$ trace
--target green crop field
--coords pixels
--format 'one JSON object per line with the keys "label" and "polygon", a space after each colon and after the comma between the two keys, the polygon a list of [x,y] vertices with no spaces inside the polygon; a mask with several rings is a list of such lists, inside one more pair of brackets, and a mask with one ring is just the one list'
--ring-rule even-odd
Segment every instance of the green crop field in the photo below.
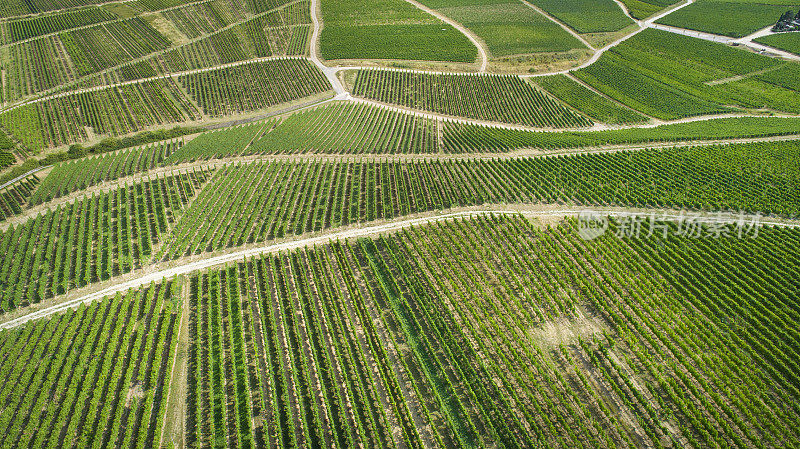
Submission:
{"label": "green crop field", "polygon": [[533,82],[564,102],[584,113],[592,119],[596,121],[611,124],[619,124],[645,122],[647,118],[636,112],[625,108],[603,96],[596,93],[564,75],[533,78]]}
{"label": "green crop field", "polygon": [[672,0],[620,0],[626,7],[632,16],[637,19],[643,20],[651,16],[660,11],[672,6],[673,5],[679,3]]}
{"label": "green crop field", "polygon": [[800,34],[794,33],[783,33],[779,34],[776,34],[756,39],[756,42],[799,55],[800,55]]}
{"label": "green crop field", "polygon": [[698,0],[697,2],[659,20],[658,23],[715,34],[739,38],[753,33],[766,27],[774,25],[780,16],[789,9],[796,10],[800,7],[800,2],[788,5],[779,1],[774,3],[768,0],[762,2],[735,0]]}
{"label": "green crop field", "polygon": [[466,1],[440,0],[422,0],[423,4],[438,11],[463,25],[476,34],[487,46],[492,56],[497,57],[545,52],[561,52],[584,47],[582,43],[566,32],[557,25],[523,3],[505,0],[470,0]]}
{"label": "green crop field", "polygon": [[387,103],[449,115],[491,121],[527,125],[537,127],[568,128],[585,127],[592,125],[590,121],[560,104],[550,97],[517,77],[507,76],[487,76],[432,74],[423,74],[399,71],[365,70],[359,72],[354,90],[355,95]]}
{"label": "green crop field", "polygon": [[[793,0],[352,0],[3,0],[0,11],[0,448],[317,449],[561,448],[568,449],[711,448],[800,449],[800,62],[786,52],[757,50],[748,40],[705,39],[693,29],[733,36],[747,35],[800,8]],[[763,33],[757,42],[797,54],[795,32]],[[657,21],[691,29],[665,31]]]}
{"label": "green crop field", "polygon": [[768,84],[751,75],[780,65],[781,61],[713,43],[658,30],[646,30],[603,55],[597,63],[576,72],[576,76],[609,96],[634,109],[661,119],[668,119],[733,111],[732,107],[758,109],[767,108],[796,114],[800,112],[798,92],[773,84]]}
{"label": "green crop field", "polygon": [[326,25],[321,35],[320,46],[321,55],[326,59],[383,59],[448,61],[469,63],[475,61],[478,51],[467,38],[453,27],[427,14],[402,0],[382,0],[378,1],[352,0],[323,0],[322,5],[322,18]]}
{"label": "green crop field", "polygon": [[617,31],[634,23],[631,19],[626,16],[621,8],[612,0],[533,0],[531,2],[579,33],[593,33]]}

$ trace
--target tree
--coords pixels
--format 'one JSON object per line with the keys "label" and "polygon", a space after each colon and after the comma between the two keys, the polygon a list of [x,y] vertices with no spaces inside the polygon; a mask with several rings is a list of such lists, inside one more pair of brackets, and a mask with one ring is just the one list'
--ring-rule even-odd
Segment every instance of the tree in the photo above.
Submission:
{"label": "tree", "polygon": [[67,153],[70,158],[74,159],[78,158],[83,157],[87,154],[87,150],[81,144],[77,144],[77,143],[70,146]]}

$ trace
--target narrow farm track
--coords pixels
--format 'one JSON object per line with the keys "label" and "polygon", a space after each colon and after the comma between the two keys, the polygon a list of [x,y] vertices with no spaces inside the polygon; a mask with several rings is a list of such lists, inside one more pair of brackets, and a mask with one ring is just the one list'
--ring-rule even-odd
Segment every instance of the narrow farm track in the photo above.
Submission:
{"label": "narrow farm track", "polygon": [[52,167],[52,165],[48,165],[50,166],[41,167],[31,170],[11,180],[4,183],[4,184],[0,185],[0,189],[5,188],[31,175],[44,170],[48,168]]}
{"label": "narrow farm track", "polygon": [[[313,236],[236,251],[221,255],[209,255],[199,260],[183,263],[180,259],[169,263],[164,268],[159,264],[149,267],[147,274],[141,275],[135,272],[123,277],[122,281],[94,292],[58,303],[42,309],[33,311],[29,308],[19,310],[14,313],[15,317],[0,324],[0,330],[16,328],[30,321],[43,318],[119,293],[171,278],[265,254],[278,253],[343,240],[372,236],[399,231],[406,228],[439,222],[485,215],[520,215],[531,218],[543,218],[558,219],[576,215],[586,211],[592,211],[611,216],[647,215],[654,214],[663,219],[676,220],[685,216],[679,210],[665,209],[614,208],[600,207],[578,207],[554,205],[512,205],[498,205],[495,209],[486,207],[453,209],[444,213],[438,212],[425,213],[413,218],[406,217],[376,225],[334,230]],[[791,228],[800,228],[800,221],[792,220],[760,219],[761,225]],[[709,219],[734,220],[741,218],[738,214],[723,213],[705,214]]]}
{"label": "narrow farm track", "polygon": [[688,1],[667,9],[643,21],[635,20],[639,27],[638,29],[620,38],[597,50],[588,60],[581,64],[570,69],[553,72],[545,72],[527,75],[521,75],[523,78],[547,76],[557,74],[567,74],[571,72],[583,69],[590,66],[599,60],[603,54],[638,34],[652,25],[656,21],[693,3],[696,0],[686,0]]}
{"label": "narrow farm track", "polygon": [[324,74],[332,86],[337,97],[348,98],[349,94],[345,89],[337,75],[338,70],[324,65],[321,60],[319,52],[319,40],[322,27],[320,4],[320,0],[311,0],[310,12],[313,26],[313,30],[310,45],[310,59]]}
{"label": "narrow farm track", "polygon": [[451,19],[443,14],[424,5],[414,0],[405,0],[406,2],[452,26],[468,38],[478,50],[480,62],[479,68],[479,72],[482,73],[486,72],[489,57],[488,56],[488,50],[483,42],[471,31],[459,23]]}

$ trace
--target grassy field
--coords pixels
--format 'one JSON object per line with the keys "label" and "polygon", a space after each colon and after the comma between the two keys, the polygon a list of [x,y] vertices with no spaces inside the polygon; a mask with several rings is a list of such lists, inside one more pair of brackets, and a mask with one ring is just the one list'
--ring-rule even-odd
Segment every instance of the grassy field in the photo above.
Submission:
{"label": "grassy field", "polygon": [[738,38],[748,35],[776,23],[779,17],[788,9],[797,10],[800,6],[788,6],[780,1],[773,4],[768,0],[761,2],[750,1],[708,0],[698,0],[698,1],[659,20],[658,23],[687,29]]}
{"label": "grassy field", "polygon": [[800,33],[793,32],[795,33],[785,33],[772,35],[756,39],[756,42],[800,55]]}
{"label": "grassy field", "polygon": [[531,2],[579,33],[594,33],[618,31],[627,26],[633,24],[632,20],[626,16],[620,7],[612,0],[531,0]]}
{"label": "grassy field", "polygon": [[437,10],[468,28],[484,41],[493,57],[498,57],[545,52],[561,52],[584,47],[579,41],[548,19],[522,3],[508,0],[424,0],[420,3]]}
{"label": "grassy field", "polygon": [[576,72],[576,76],[613,98],[637,110],[662,119],[672,119],[696,115],[733,111],[732,107],[757,109],[768,108],[793,113],[800,113],[800,96],[796,91],[762,81],[756,76],[760,71],[769,70],[783,64],[781,61],[713,43],[671,33],[654,30],[646,30],[603,55],[599,61],[591,66]]}
{"label": "grassy field", "polygon": [[321,7],[324,27],[320,40],[320,51],[323,58],[328,59],[428,60],[435,61],[462,62],[466,63],[475,61],[477,57],[477,50],[467,38],[453,27],[401,0],[381,0],[377,1],[357,0],[324,0]]}

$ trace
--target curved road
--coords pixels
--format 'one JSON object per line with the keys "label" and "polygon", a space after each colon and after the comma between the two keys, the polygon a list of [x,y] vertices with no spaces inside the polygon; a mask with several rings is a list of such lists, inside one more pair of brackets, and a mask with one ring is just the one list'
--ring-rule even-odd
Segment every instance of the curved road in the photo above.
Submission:
{"label": "curved road", "polygon": [[[465,208],[444,214],[430,213],[420,217],[394,220],[384,224],[326,232],[317,236],[246,249],[219,256],[215,256],[156,271],[59,304],[29,313],[0,324],[0,330],[14,328],[33,320],[42,318],[125,291],[141,287],[166,278],[171,278],[265,254],[287,251],[326,243],[334,241],[363,237],[397,231],[405,228],[449,220],[489,214],[510,215],[521,215],[529,217],[562,217],[576,215],[586,211],[598,212],[603,215],[620,216],[655,214],[663,218],[676,220],[683,217],[678,210],[575,207],[559,207],[511,205],[496,209],[487,209]],[[800,228],[800,223],[793,221],[763,220],[759,223],[766,225],[795,228]],[[737,214],[706,214],[708,218],[731,220],[739,218]]]}

